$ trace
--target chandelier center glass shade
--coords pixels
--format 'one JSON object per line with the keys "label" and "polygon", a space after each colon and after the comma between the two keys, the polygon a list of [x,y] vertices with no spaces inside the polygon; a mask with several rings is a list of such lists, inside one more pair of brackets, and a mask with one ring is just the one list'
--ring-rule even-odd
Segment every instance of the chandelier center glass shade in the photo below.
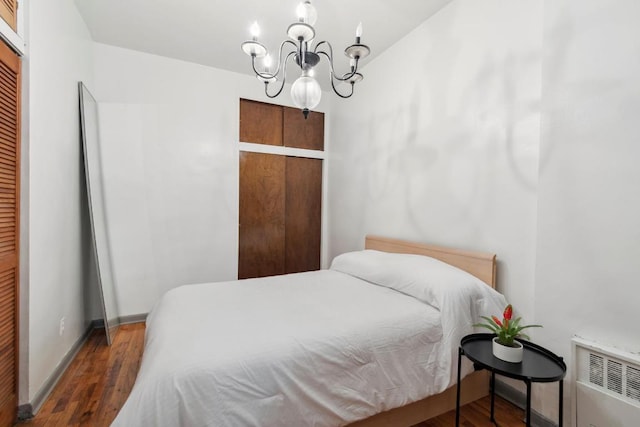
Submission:
{"label": "chandelier center glass shade", "polygon": [[[329,64],[329,78],[333,91],[342,98],[348,98],[353,95],[355,84],[364,78],[358,70],[360,60],[371,54],[369,47],[361,43],[362,29],[361,23],[357,26],[355,42],[345,49],[343,54],[350,59],[348,71],[341,74],[337,73],[334,66],[333,48],[328,41],[322,41],[315,43],[315,47],[311,50],[311,46],[316,36],[314,25],[317,19],[317,12],[310,0],[306,0],[297,7],[298,21],[292,23],[287,29],[288,38],[281,43],[276,57],[277,61],[274,69],[273,59],[264,45],[259,42],[260,29],[256,21],[250,28],[252,38],[242,43],[242,50],[251,57],[251,64],[257,78],[264,83],[266,95],[270,98],[274,98],[281,94],[285,86],[287,75],[287,67],[291,57],[300,69],[301,74],[291,86],[291,96],[295,105],[301,108],[306,119],[310,110],[316,108],[321,99],[322,91],[318,82],[314,77],[314,68],[324,56]],[[336,83],[346,83],[347,89],[338,90]],[[276,91],[270,92],[269,88],[272,83]]]}

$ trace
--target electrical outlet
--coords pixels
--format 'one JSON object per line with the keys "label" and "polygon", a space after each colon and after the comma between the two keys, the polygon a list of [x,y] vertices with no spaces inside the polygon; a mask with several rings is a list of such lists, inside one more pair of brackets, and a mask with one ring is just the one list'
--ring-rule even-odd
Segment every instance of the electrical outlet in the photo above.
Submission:
{"label": "electrical outlet", "polygon": [[60,319],[59,330],[59,335],[62,336],[64,332],[65,326],[65,317],[63,317]]}

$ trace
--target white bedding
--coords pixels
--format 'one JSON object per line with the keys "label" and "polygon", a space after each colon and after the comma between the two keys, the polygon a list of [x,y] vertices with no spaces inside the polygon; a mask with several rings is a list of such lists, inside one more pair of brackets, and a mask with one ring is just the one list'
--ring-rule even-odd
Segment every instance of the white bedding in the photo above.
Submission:
{"label": "white bedding", "polygon": [[[390,288],[377,285],[335,270],[313,272],[239,281],[182,286],[168,292],[148,316],[144,353],[139,373],[131,394],[112,425],[117,427],[152,426],[340,426],[439,393],[454,383],[457,344],[462,336],[472,332],[469,314],[478,308],[477,298],[462,294],[459,298],[447,297],[446,306],[436,308],[430,303]],[[502,296],[483,284],[484,307],[488,299],[494,314],[504,308]],[[466,365],[464,375],[471,370]]]}

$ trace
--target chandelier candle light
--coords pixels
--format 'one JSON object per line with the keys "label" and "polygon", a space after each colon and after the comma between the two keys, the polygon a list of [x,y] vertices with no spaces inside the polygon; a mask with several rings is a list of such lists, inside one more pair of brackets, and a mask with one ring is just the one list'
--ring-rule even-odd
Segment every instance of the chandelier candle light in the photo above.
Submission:
{"label": "chandelier candle light", "polygon": [[[265,94],[270,98],[275,98],[282,92],[286,82],[287,66],[289,58],[293,56],[295,63],[301,68],[301,76],[291,85],[291,96],[294,103],[297,107],[301,108],[306,119],[310,111],[319,104],[322,93],[319,83],[314,79],[314,67],[320,62],[321,56],[325,56],[329,63],[331,84],[334,92],[342,98],[350,98],[353,94],[355,84],[363,79],[363,75],[358,72],[359,61],[370,54],[369,47],[361,43],[362,29],[361,22],[357,27],[356,32],[355,43],[347,47],[344,52],[350,60],[350,70],[346,73],[339,75],[335,72],[332,45],[327,41],[319,41],[311,51],[312,43],[316,36],[314,27],[317,17],[317,12],[310,0],[306,0],[297,7],[298,22],[291,23],[287,30],[288,39],[282,42],[278,51],[276,68],[272,70],[273,60],[265,46],[258,41],[260,29],[256,21],[250,28],[252,39],[242,43],[242,50],[251,57],[252,68],[258,79],[265,84]],[[350,87],[349,93],[343,93],[337,89],[336,82],[348,83]],[[280,82],[274,93],[269,93],[269,84]],[[261,66],[256,65],[256,58],[261,59]]]}

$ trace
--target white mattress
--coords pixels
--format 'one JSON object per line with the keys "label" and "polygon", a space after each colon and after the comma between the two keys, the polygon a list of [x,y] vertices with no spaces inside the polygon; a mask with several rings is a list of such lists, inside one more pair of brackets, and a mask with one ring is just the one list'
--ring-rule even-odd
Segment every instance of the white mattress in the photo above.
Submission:
{"label": "white mattress", "polygon": [[451,325],[456,313],[447,313],[445,323],[439,310],[411,296],[332,270],[239,281],[182,286],[168,292],[148,316],[144,353],[139,373],[131,394],[112,425],[129,427],[138,426],[340,426],[438,393],[450,386],[455,375],[455,354],[460,335],[471,332],[467,314],[464,325],[455,324],[455,338],[442,340],[443,336],[451,338],[452,331],[443,331],[441,324]]}

